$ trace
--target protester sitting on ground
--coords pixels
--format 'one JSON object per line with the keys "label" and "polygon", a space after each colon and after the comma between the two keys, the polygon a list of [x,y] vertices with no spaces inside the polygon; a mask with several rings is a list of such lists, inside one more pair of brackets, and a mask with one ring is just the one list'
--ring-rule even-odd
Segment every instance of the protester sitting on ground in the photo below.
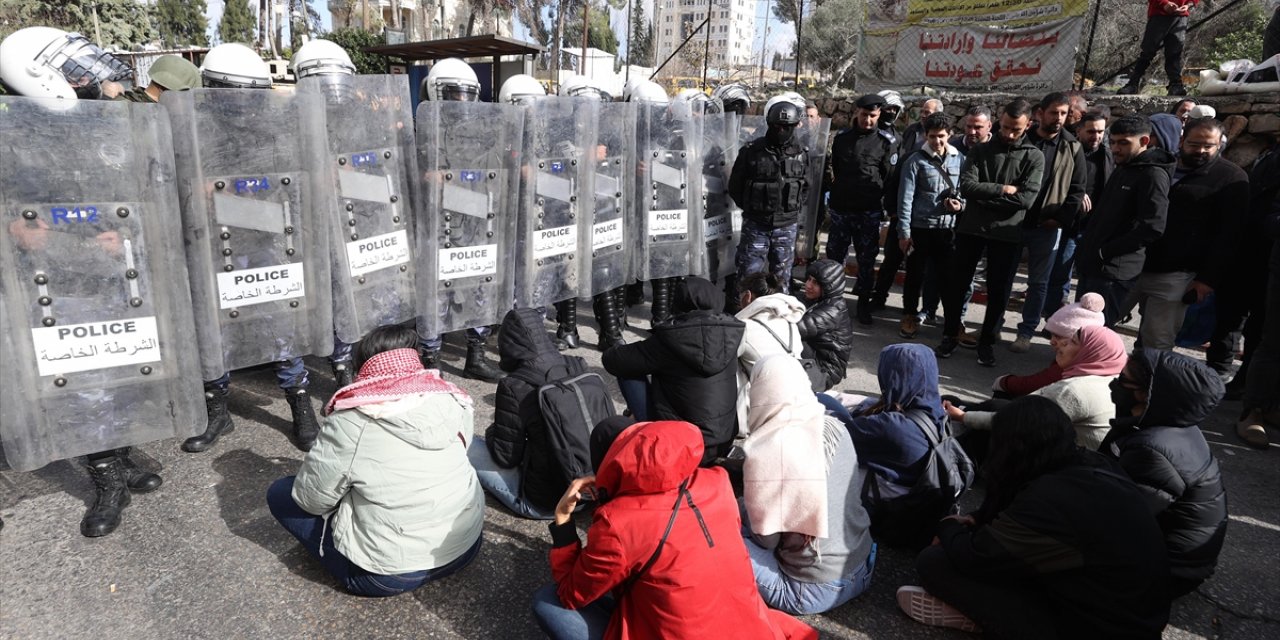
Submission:
{"label": "protester sitting on ground", "polygon": [[[1066,340],[1055,340],[1055,362],[1062,371],[1062,379],[1029,394],[1051,399],[1066,413],[1076,429],[1078,445],[1092,451],[1097,449],[1106,435],[1116,414],[1111,398],[1110,385],[1124,368],[1128,358],[1123,339],[1113,331],[1102,326],[1087,326]],[[944,404],[950,419],[966,426],[966,434],[960,438],[971,458],[981,458],[970,447],[985,449],[995,410],[1002,401],[994,400],[967,411],[948,402]]]}
{"label": "protester sitting on ground", "polygon": [[868,587],[875,565],[875,545],[871,539],[869,516],[861,504],[860,491],[865,473],[859,471],[855,447],[842,421],[824,414],[823,406],[813,395],[800,362],[785,355],[769,355],[758,363],[752,373],[750,435],[742,446],[745,452],[744,475],[745,534],[749,535],[747,546],[759,591],[768,606],[801,616],[826,612],[860,595]]}
{"label": "protester sitting on ground", "polygon": [[947,517],[939,526],[938,542],[922,551],[916,561],[921,586],[902,586],[898,591],[898,605],[917,622],[974,631],[980,628],[990,637],[1046,640],[1086,638],[1159,638],[1169,616],[1169,599],[1163,596],[1161,582],[1169,569],[1159,526],[1145,508],[1141,492],[1103,456],[1079,449],[1070,420],[1054,402],[1040,396],[1017,399],[997,413],[993,425],[990,456],[985,468],[987,495],[980,509],[972,515]]}
{"label": "protester sitting on ground", "polygon": [[751,374],[754,367],[762,358],[774,354],[787,354],[796,359],[802,358],[803,344],[797,324],[805,313],[804,305],[793,296],[780,292],[780,284],[773,275],[762,272],[749,274],[739,282],[741,310],[734,316],[746,326],[738,351],[737,388],[737,422],[740,435],[746,435],[748,427],[747,415]]}
{"label": "protester sitting on ground", "polygon": [[[533,596],[533,614],[541,629],[552,639],[744,638],[749,639],[818,638],[816,631],[781,612],[768,609],[756,589],[742,534],[738,507],[723,468],[697,468],[703,457],[703,442],[696,427],[686,422],[663,421],[634,424],[620,434],[602,459],[597,475],[574,480],[558,504],[550,528],[553,544],[550,555],[553,584],[543,587]],[[584,494],[597,502],[585,547],[581,545],[571,515]]]}
{"label": "protester sitting on ground", "polygon": [[[1097,293],[1086,293],[1075,303],[1063,306],[1052,314],[1046,321],[1046,329],[1050,334],[1050,344],[1056,349],[1058,345],[1068,340],[1082,329],[1089,326],[1103,326],[1105,322],[1103,311],[1105,299]],[[1030,394],[1062,379],[1062,369],[1056,357],[1045,369],[1033,374],[1024,376],[1007,374],[997,378],[992,387],[994,397],[1010,399]]]}
{"label": "protester sitting on ground", "polygon": [[392,325],[375,329],[356,346],[355,363],[358,373],[354,383],[339,390],[324,408],[325,418],[316,444],[306,455],[296,477],[278,479],[268,490],[267,501],[272,515],[351,593],[368,596],[394,596],[457,572],[475,557],[480,549],[484,502],[483,492],[465,453],[474,429],[472,400],[461,388],[441,379],[437,370],[424,370],[419,357],[420,336],[413,329]]}
{"label": "protester sitting on ground", "polygon": [[469,447],[468,454],[483,488],[519,516],[547,520],[552,519],[555,506],[572,477],[566,479],[559,464],[539,404],[538,390],[540,386],[555,379],[584,373],[588,368],[582,357],[561,355],[545,327],[543,315],[537,309],[525,308],[510,310],[504,318],[498,338],[499,366],[507,375],[498,382],[495,400],[494,422],[486,430],[484,438],[479,438]]}
{"label": "protester sitting on ground", "polygon": [[804,344],[804,357],[813,357],[825,375],[825,389],[832,388],[845,378],[853,339],[849,310],[844,299],[845,275],[842,265],[834,260],[822,259],[810,263],[806,269],[806,279],[803,291],[804,299],[807,309],[799,324],[800,331]]}
{"label": "protester sitting on ground", "polygon": [[1164,533],[1170,564],[1169,598],[1175,598],[1191,592],[1213,573],[1225,538],[1227,522],[1227,500],[1218,465],[1199,426],[1213,413],[1224,395],[1224,386],[1217,374],[1202,363],[1174,352],[1145,349],[1136,352],[1113,387],[1116,415],[1111,432],[1107,434],[1102,452],[1117,457],[1120,465],[1140,489]]}
{"label": "protester sitting on ground", "polygon": [[639,421],[658,420],[685,420],[696,425],[703,432],[705,464],[728,454],[736,432],[737,370],[738,349],[744,333],[744,322],[721,312],[724,307],[724,295],[717,286],[700,277],[690,277],[677,284],[673,297],[673,318],[655,326],[651,336],[643,341],[614,347],[603,355],[602,362],[605,369],[616,378],[631,415]]}

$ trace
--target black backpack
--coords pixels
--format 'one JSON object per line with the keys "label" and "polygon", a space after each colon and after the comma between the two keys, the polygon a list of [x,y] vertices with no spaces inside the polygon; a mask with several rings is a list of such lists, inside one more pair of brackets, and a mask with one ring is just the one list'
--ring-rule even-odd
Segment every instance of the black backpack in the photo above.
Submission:
{"label": "black backpack", "polygon": [[590,452],[590,435],[595,425],[606,418],[615,416],[616,412],[605,382],[599,374],[591,372],[576,373],[566,364],[555,366],[548,371],[543,381],[528,381],[537,387],[539,409],[546,428],[547,440],[566,485],[574,479],[594,473]]}
{"label": "black backpack", "polygon": [[873,538],[890,546],[913,548],[922,548],[930,543],[936,532],[938,521],[957,512],[958,499],[974,480],[974,466],[960,444],[952,435],[949,421],[943,421],[940,437],[930,416],[923,411],[914,410],[903,413],[924,433],[930,444],[930,450],[925,459],[925,464],[915,484],[904,494],[885,498],[881,485],[883,481],[877,473],[868,473],[862,489],[863,504],[871,519],[871,529]]}

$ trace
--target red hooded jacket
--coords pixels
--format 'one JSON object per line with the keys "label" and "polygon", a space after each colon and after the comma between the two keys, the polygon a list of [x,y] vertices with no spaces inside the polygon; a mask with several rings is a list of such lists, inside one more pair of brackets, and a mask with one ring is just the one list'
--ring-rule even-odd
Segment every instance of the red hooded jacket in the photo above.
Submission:
{"label": "red hooded jacket", "polygon": [[1186,5],[1188,9],[1184,11],[1169,10],[1167,5],[1171,0],[1148,0],[1148,17],[1167,15],[1171,15],[1188,16],[1190,12],[1190,6],[1199,4],[1199,0],[1173,0],[1173,6],[1180,6]]}
{"label": "red hooded jacket", "polygon": [[[704,447],[700,430],[687,422],[665,421],[634,424],[618,436],[600,466],[595,485],[608,496],[596,510],[585,547],[571,543],[551,550],[551,566],[561,604],[572,610],[590,603],[612,590],[618,603],[604,637],[609,640],[692,639],[722,638],[773,640],[819,638],[815,630],[782,612],[768,609],[758,594],[741,530],[739,511],[726,473],[721,468],[699,469]],[[627,587],[622,584],[648,562],[666,529],[681,483],[685,481],[695,511],[683,500],[662,552],[654,564]]]}

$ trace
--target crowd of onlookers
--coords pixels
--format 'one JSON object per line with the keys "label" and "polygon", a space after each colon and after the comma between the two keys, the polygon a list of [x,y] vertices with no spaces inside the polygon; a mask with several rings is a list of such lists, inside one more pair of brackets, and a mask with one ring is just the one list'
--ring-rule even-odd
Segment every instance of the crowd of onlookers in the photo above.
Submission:
{"label": "crowd of onlookers", "polygon": [[[1018,99],[995,111],[973,107],[956,126],[937,103],[903,134],[835,137],[833,155],[862,179],[877,183],[879,200],[857,190],[829,201],[835,249],[808,263],[793,296],[774,274],[752,273],[738,280],[735,301],[713,282],[690,276],[673,284],[670,318],[655,324],[645,340],[611,346],[602,356],[609,381],[558,349],[539,310],[509,311],[499,332],[500,369],[494,423],[475,438],[471,397],[418,361],[418,335],[399,326],[376,329],[355,350],[357,377],[328,402],[320,437],[295,478],[280,479],[267,496],[273,513],[353,594],[393,596],[458,571],[479,553],[485,491],[518,516],[550,521],[552,583],[531,596],[538,625],[552,638],[814,638],[817,632],[791,616],[822,613],[856,598],[869,587],[880,545],[917,551],[918,584],[898,589],[899,607],[920,622],[1014,638],[1160,637],[1173,602],[1212,575],[1227,530],[1226,498],[1217,463],[1199,427],[1232,392],[1246,395],[1238,435],[1254,446],[1268,446],[1264,421],[1276,419],[1277,293],[1273,284],[1280,255],[1264,256],[1276,237],[1277,156],[1269,153],[1247,172],[1222,159],[1223,127],[1203,112],[1113,118],[1074,95],[1051,94],[1035,104]],[[997,377],[990,398],[976,404],[940,393],[938,362],[965,346],[976,348],[979,362],[991,367],[1022,254],[1026,253],[1027,288],[1011,352],[1026,353],[1044,326],[1055,357],[1036,373]],[[887,302],[896,260],[906,266],[900,343],[884,347],[876,364],[879,396],[841,393],[857,323]],[[1189,308],[1218,311],[1206,363],[1173,351]],[[865,232],[887,212],[892,216],[880,278]],[[879,129],[886,99],[860,99],[853,129]],[[977,291],[986,291],[986,313],[977,336],[965,332],[963,314]],[[1131,353],[1114,329],[1135,307],[1141,315],[1138,344]],[[1245,317],[1245,363],[1231,379],[1235,335]],[[927,325],[942,325],[940,345],[932,349],[913,341]],[[984,490],[977,510],[961,514],[960,499],[977,482]],[[857,308],[845,301],[846,273],[856,273]],[[878,178],[858,169],[862,151],[881,168]],[[616,383],[628,409],[617,416],[609,397]],[[573,517],[591,514],[584,546]],[[856,267],[842,264],[850,244],[859,252]],[[1069,300],[1073,270],[1079,281],[1074,302]],[[886,143],[897,160],[882,162]]]}

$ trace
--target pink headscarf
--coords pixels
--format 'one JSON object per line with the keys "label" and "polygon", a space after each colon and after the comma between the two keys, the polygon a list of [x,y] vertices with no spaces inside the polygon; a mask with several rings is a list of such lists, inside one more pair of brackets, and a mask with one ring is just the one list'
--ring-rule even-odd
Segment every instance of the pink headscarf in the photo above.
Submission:
{"label": "pink headscarf", "polygon": [[1093,375],[1098,376],[1114,376],[1120,374],[1127,362],[1128,358],[1123,340],[1120,336],[1110,329],[1102,326],[1088,326],[1081,329],[1071,339],[1081,347],[1074,361],[1065,368],[1063,374],[1064,378]]}

